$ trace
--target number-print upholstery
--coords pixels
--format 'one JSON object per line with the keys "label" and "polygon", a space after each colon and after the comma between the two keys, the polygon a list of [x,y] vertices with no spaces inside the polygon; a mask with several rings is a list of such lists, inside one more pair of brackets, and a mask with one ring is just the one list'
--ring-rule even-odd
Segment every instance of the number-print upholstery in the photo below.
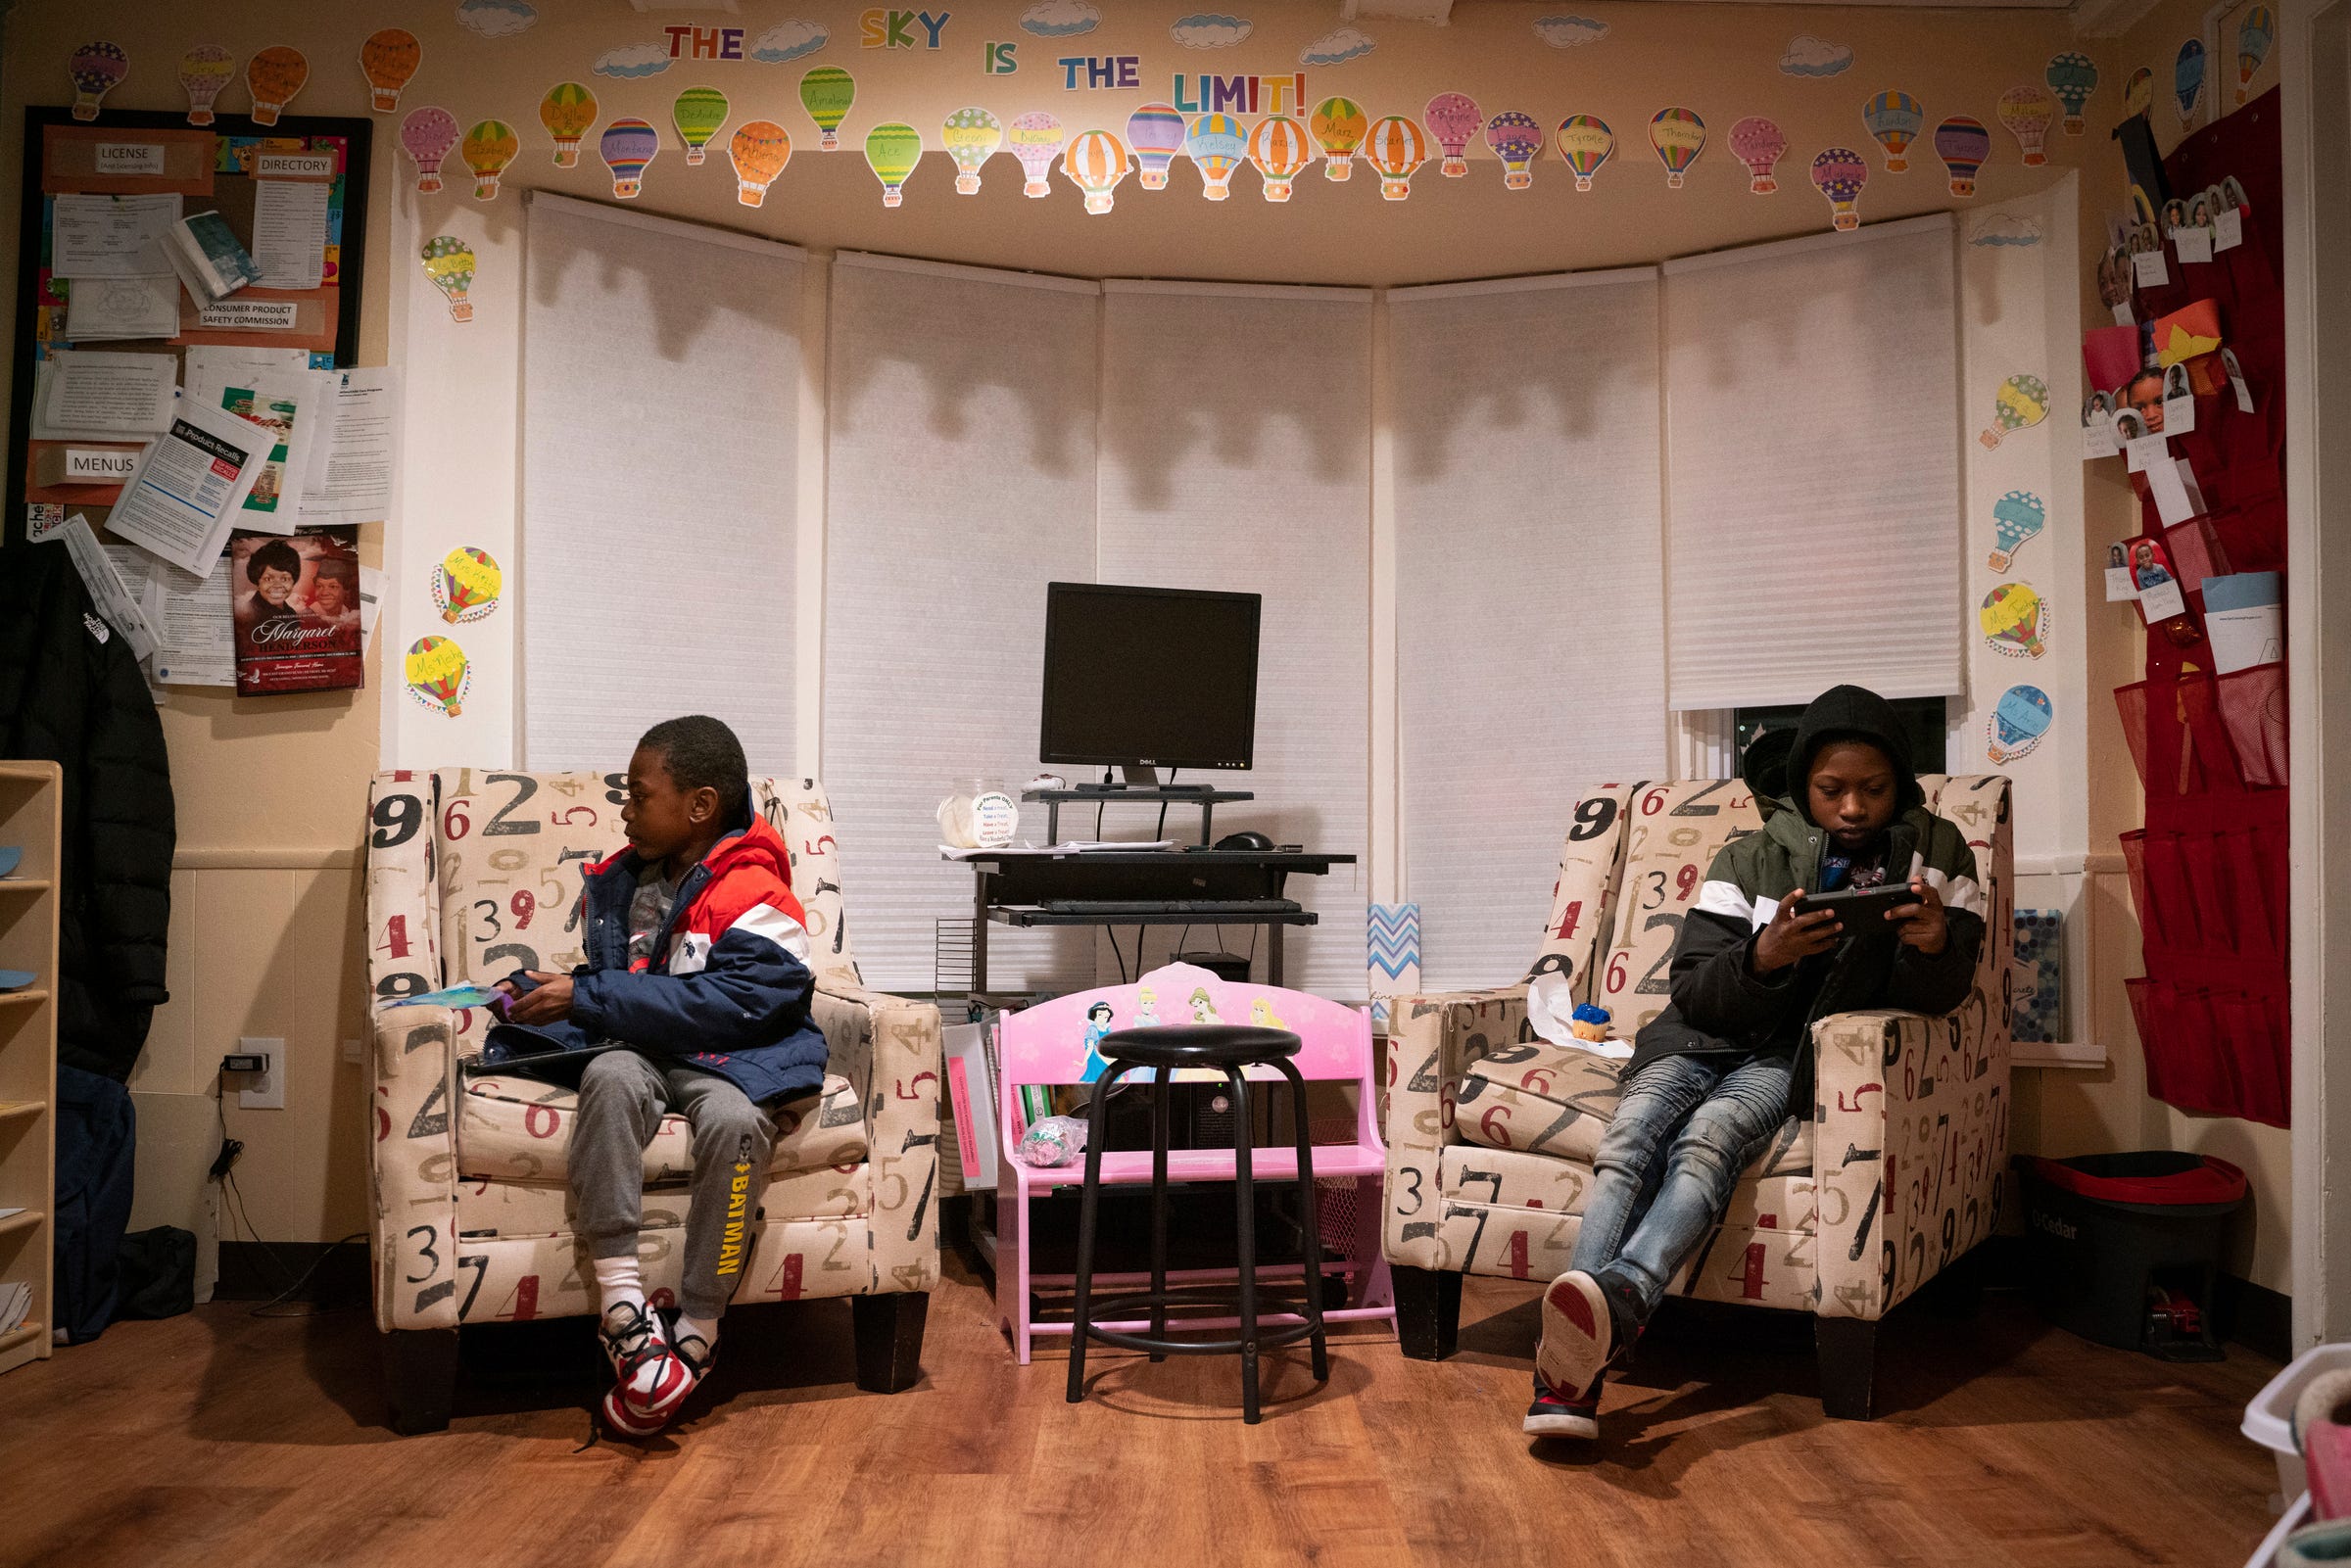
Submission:
{"label": "number-print upholstery", "polygon": [[[1721,1227],[1676,1281],[1674,1290],[1703,1298],[1875,1319],[1993,1229],[2005,1186],[2013,890],[2007,780],[1921,777],[1929,807],[1961,827],[1975,852],[1986,899],[1987,938],[1970,1000],[1943,1019],[1878,1011],[1825,1018],[1814,1026],[1817,1099],[1812,1118],[1792,1117],[1749,1166]],[[1539,1039],[1526,1027],[1524,982],[1495,990],[1399,998],[1392,1014],[1382,1117],[1389,1148],[1383,1231],[1389,1260],[1413,1266],[1545,1280],[1567,1267],[1601,1132],[1614,1111],[1622,1063]],[[1602,785],[1574,803],[1551,921],[1527,978],[1558,969],[1575,977],[1577,997],[1608,1006],[1626,1038],[1662,1006],[1673,942],[1715,852],[1761,822],[1749,791],[1731,782]]]}
{"label": "number-print upholstery", "polygon": [[[576,1101],[570,1090],[520,1076],[464,1077],[457,1062],[481,1048],[482,1011],[388,1004],[471,979],[487,983],[517,968],[567,969],[582,961],[577,915],[582,867],[621,846],[618,776],[449,770],[378,775],[371,794],[367,869],[371,1001],[376,1064],[370,1147],[378,1327],[391,1330],[593,1311],[585,1250],[571,1230],[563,1150]],[[822,785],[811,780],[753,779],[754,805],[791,846],[792,885],[806,913],[817,988],[812,1007],[832,1056],[820,1092],[776,1108],[780,1135],[739,1301],[928,1290],[936,1277],[939,1025],[936,1007],[863,990],[843,920],[837,832]],[[668,1117],[645,1157],[648,1189],[641,1252],[653,1294],[674,1290],[687,1195],[677,1184],[689,1162],[683,1119]]]}

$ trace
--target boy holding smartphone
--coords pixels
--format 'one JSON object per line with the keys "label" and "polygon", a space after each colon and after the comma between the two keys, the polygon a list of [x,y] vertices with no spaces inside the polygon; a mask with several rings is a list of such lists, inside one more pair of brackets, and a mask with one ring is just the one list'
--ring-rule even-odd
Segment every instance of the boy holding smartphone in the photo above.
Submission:
{"label": "boy holding smartphone", "polygon": [[[1847,685],[1818,696],[1799,720],[1785,773],[1786,799],[1767,798],[1772,780],[1750,778],[1765,819],[1763,830],[1731,842],[1716,857],[1696,906],[1683,925],[1670,969],[1670,1004],[1638,1034],[1614,1117],[1602,1139],[1571,1267],[1546,1290],[1527,1434],[1596,1438],[1599,1394],[1607,1367],[1639,1334],[1675,1274],[1721,1220],[1742,1172],[1794,1108],[1812,1115],[1811,1022],[1826,1015],[1877,1007],[1944,1014],[1966,999],[1985,928],[1974,856],[1956,826],[1927,811],[1897,717],[1881,696]],[[1890,887],[1907,887],[1908,896],[1869,909],[1807,902],[1806,895]]]}

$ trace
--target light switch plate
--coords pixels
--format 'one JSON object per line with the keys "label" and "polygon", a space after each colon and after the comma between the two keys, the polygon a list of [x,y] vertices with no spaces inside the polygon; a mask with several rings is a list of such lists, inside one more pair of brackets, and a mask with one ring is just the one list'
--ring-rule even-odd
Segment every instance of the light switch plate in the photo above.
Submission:
{"label": "light switch plate", "polygon": [[363,1065],[365,1060],[362,1041],[356,1039],[344,1039],[340,1045],[340,1057],[342,1062],[348,1065]]}
{"label": "light switch plate", "polygon": [[284,1109],[285,1043],[283,1039],[239,1038],[238,1047],[239,1052],[260,1054],[266,1057],[268,1065],[264,1072],[249,1075],[248,1086],[239,1089],[238,1101],[241,1109]]}

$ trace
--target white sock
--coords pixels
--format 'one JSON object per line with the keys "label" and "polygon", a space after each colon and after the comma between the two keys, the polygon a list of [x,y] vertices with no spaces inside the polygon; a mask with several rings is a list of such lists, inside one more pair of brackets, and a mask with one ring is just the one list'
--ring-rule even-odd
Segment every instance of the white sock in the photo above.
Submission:
{"label": "white sock", "polygon": [[681,1311],[675,1325],[673,1342],[681,1342],[690,1337],[698,1337],[709,1347],[715,1348],[718,1335],[719,1320],[715,1318],[703,1320]]}
{"label": "white sock", "polygon": [[619,1257],[595,1259],[594,1265],[601,1311],[607,1311],[619,1305],[630,1304],[643,1310],[647,1305],[638,1259],[633,1253]]}

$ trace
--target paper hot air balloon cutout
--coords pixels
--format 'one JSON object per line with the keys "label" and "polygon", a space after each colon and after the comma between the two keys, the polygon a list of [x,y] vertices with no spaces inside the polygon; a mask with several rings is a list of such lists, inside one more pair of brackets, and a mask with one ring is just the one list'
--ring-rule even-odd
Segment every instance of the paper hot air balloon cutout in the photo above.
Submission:
{"label": "paper hot air balloon cutout", "polygon": [[883,186],[883,202],[887,208],[901,206],[903,185],[918,166],[923,150],[920,134],[909,124],[902,122],[885,122],[870,129],[864,141],[865,156],[870,168]]}
{"label": "paper hot air balloon cutout", "polygon": [[1950,194],[1969,198],[1976,194],[1977,177],[1982,166],[1991,156],[1992,145],[1989,130],[1980,120],[1964,116],[1948,118],[1938,126],[1934,140],[1935,148],[1946,170]]}
{"label": "paper hot air balloon cutout", "polygon": [[1868,168],[1858,153],[1847,148],[1832,147],[1817,154],[1810,166],[1810,178],[1815,187],[1832,206],[1833,225],[1839,231],[1848,231],[1858,227],[1857,200],[1868,179]]}
{"label": "paper hot air balloon cutout", "polygon": [[1770,195],[1780,189],[1774,173],[1777,162],[1786,154],[1788,143],[1785,134],[1772,119],[1751,115],[1736,122],[1729,131],[1729,142],[1733,155],[1741,160],[1751,174],[1751,195]]}
{"label": "paper hot air balloon cutout", "polygon": [[519,151],[519,137],[513,126],[501,120],[487,119],[476,124],[466,133],[460,147],[460,155],[475,176],[476,182],[473,194],[478,201],[496,198],[503,173]]}
{"label": "paper hot air balloon cutout", "polygon": [[2018,581],[1996,585],[1985,597],[1980,607],[1979,624],[1988,645],[2004,656],[2039,658],[2045,654],[2049,618],[2045,603],[2031,586]]}
{"label": "paper hot air balloon cutout", "polygon": [[2126,116],[2150,114],[2152,105],[2154,82],[2152,69],[2140,66],[2126,80],[2123,97]]}
{"label": "paper hot air balloon cutout", "polygon": [[2064,109],[2063,128],[2068,135],[2083,135],[2086,130],[2085,109],[2099,80],[2099,71],[2089,57],[2077,51],[2067,51],[2052,57],[2044,70],[2044,81]]}
{"label": "paper hot air balloon cutout", "polygon": [[438,636],[425,636],[411,643],[404,658],[404,674],[408,692],[427,708],[451,717],[458,716],[470,679],[470,664],[461,647],[453,640]]}
{"label": "paper hot air balloon cutout", "polygon": [[684,89],[673,103],[672,119],[685,149],[685,161],[690,166],[699,166],[704,160],[706,146],[724,126],[730,111],[729,101],[720,90],[705,86],[695,86]]}
{"label": "paper hot air balloon cutout", "polygon": [[274,125],[285,107],[297,96],[307,82],[310,68],[305,54],[289,46],[274,44],[257,53],[248,64],[246,75],[252,99],[251,118],[261,125]]}
{"label": "paper hot air balloon cutout", "polygon": [[2044,143],[2047,131],[2056,118],[2056,105],[2046,91],[2038,85],[2024,84],[2012,87],[2002,94],[1996,106],[1997,118],[2016,139],[2022,151],[2022,161],[2028,167],[2045,165]]}
{"label": "paper hot air balloon cutout", "polygon": [[189,124],[208,125],[215,121],[215,106],[235,73],[235,60],[231,52],[219,44],[200,44],[188,50],[181,58],[177,75],[189,101]]}
{"label": "paper hot air balloon cutout", "polygon": [[1492,118],[1485,126],[1486,143],[1504,166],[1506,190],[1522,190],[1531,187],[1533,164],[1543,151],[1545,138],[1541,124],[1530,116],[1520,111],[1505,111]]}
{"label": "paper hot air balloon cutout", "polygon": [[1906,150],[1924,126],[1924,112],[1919,100],[1906,92],[1889,90],[1878,93],[1866,103],[1862,116],[1865,128],[1884,151],[1886,171],[1902,172],[1908,168]]}
{"label": "paper hot air balloon cutout", "polygon": [[442,190],[441,166],[444,160],[459,141],[460,131],[455,117],[448,110],[433,106],[421,106],[410,111],[402,120],[399,135],[400,145],[417,166],[416,191],[420,194],[435,194]]}
{"label": "paper hot air balloon cutout", "polygon": [[1613,153],[1613,132],[1607,123],[1596,117],[1581,114],[1568,117],[1561,123],[1557,134],[1557,146],[1575,178],[1575,188],[1579,191],[1590,191],[1593,178]]}
{"label": "paper hot air balloon cutout", "polygon": [[645,170],[658,155],[659,139],[656,129],[643,118],[623,117],[608,124],[600,140],[600,154],[611,174],[615,199],[634,199],[640,195]]}
{"label": "paper hot air balloon cutout", "polygon": [[2276,17],[2270,6],[2257,3],[2248,8],[2238,28],[2238,78],[2234,101],[2240,105],[2246,103],[2251,83],[2267,57],[2275,34]]}
{"label": "paper hot air balloon cutout", "polygon": [[1442,154],[1441,172],[1448,178],[1464,177],[1468,171],[1464,154],[1468,145],[1480,132],[1483,121],[1478,105],[1464,94],[1450,92],[1433,96],[1424,108],[1423,120],[1430,136],[1435,139]]}
{"label": "paper hot air balloon cutout", "polygon": [[758,209],[771,183],[782,174],[791,157],[792,145],[787,130],[773,120],[752,119],[738,127],[730,143],[730,158],[738,178],[739,204]]}
{"label": "paper hot air balloon cutout", "polygon": [[76,91],[71,114],[75,120],[89,121],[98,118],[101,100],[126,76],[128,69],[127,55],[120,46],[111,42],[99,41],[83,45],[69,58],[69,76]]}
{"label": "paper hot air balloon cutout", "polygon": [[803,74],[799,86],[799,96],[804,109],[820,131],[819,151],[833,151],[839,148],[838,130],[855,100],[855,83],[849,72],[838,67],[824,66],[812,69]]}
{"label": "paper hot air balloon cutout", "polygon": [[2039,496],[2029,491],[2011,490],[1993,505],[1995,544],[1989,556],[1990,569],[1996,572],[2007,572],[2016,552],[2024,544],[2042,533],[2045,522],[2045,504]]}
{"label": "paper hot air balloon cutout", "polygon": [[1332,181],[1346,181],[1350,176],[1354,155],[1363,143],[1367,127],[1367,116],[1359,104],[1345,97],[1333,96],[1322,101],[1314,109],[1310,121],[1311,132],[1321,152],[1325,178]]}
{"label": "paper hot air balloon cutout", "polygon": [[2041,378],[2029,374],[2016,374],[2004,380],[1995,395],[1993,424],[1979,435],[1979,439],[1987,449],[1995,449],[2008,433],[2039,424],[2046,417],[2048,406],[2048,390]]}
{"label": "paper hot air balloon cutout", "polygon": [[1113,210],[1115,188],[1128,173],[1130,156],[1123,142],[1110,131],[1095,129],[1082,132],[1068,144],[1061,163],[1062,172],[1082,192],[1085,211],[1090,214],[1105,214]]}
{"label": "paper hot air balloon cutout", "polygon": [[1382,198],[1389,201],[1403,201],[1409,197],[1411,177],[1428,158],[1427,136],[1418,123],[1407,117],[1388,116],[1371,122],[1362,150],[1366,160],[1379,175]]}
{"label": "paper hot air balloon cutout", "polygon": [[2175,61],[2175,96],[2183,123],[2191,120],[2204,92],[2206,72],[2206,52],[2200,39],[2190,38],[2182,45]]}
{"label": "paper hot air balloon cutout", "polygon": [[421,62],[421,46],[414,34],[401,27],[379,29],[363,42],[360,61],[363,76],[370,88],[372,112],[387,114],[396,112],[403,89],[416,73]]}
{"label": "paper hot air balloon cutout", "polygon": [[479,620],[496,611],[503,586],[503,574],[495,558],[483,550],[469,546],[452,548],[435,568],[432,586],[433,599],[444,620],[452,625]]}
{"label": "paper hot air balloon cutout", "polygon": [[1022,114],[1010,122],[1007,139],[1013,155],[1025,172],[1024,194],[1032,198],[1044,198],[1050,194],[1049,173],[1064,143],[1066,132],[1059,119],[1048,112],[1035,111]]}
{"label": "paper hot air balloon cutout", "polygon": [[541,120],[552,139],[554,166],[569,168],[578,165],[582,140],[596,122],[600,106],[592,91],[586,85],[566,80],[552,87],[541,101],[539,112]]}
{"label": "paper hot air balloon cutout", "polygon": [[1281,203],[1290,200],[1294,179],[1313,160],[1316,155],[1305,126],[1295,119],[1272,114],[1258,122],[1249,135],[1248,158],[1261,174],[1261,193],[1267,202]]}
{"label": "paper hot air balloon cutout", "polygon": [[1671,107],[1658,111],[1650,123],[1648,138],[1667,172],[1668,188],[1682,188],[1687,170],[1700,159],[1706,142],[1706,130],[1703,120],[1696,112],[1684,108]]}
{"label": "paper hot air balloon cutout", "polygon": [[2009,688],[1998,700],[1988,724],[1988,755],[1992,764],[2004,764],[2030,754],[2040,742],[2053,722],[2053,709],[2049,696],[2039,687],[2021,685]]}
{"label": "paper hot air balloon cutout", "polygon": [[1182,116],[1171,105],[1157,101],[1143,105],[1128,117],[1126,141],[1133,154],[1141,189],[1159,190],[1167,187],[1169,168],[1175,157],[1182,150],[1186,129]]}
{"label": "paper hot air balloon cutout", "polygon": [[980,192],[982,171],[986,162],[1003,146],[1004,128],[996,116],[984,108],[969,107],[952,112],[942,123],[942,145],[958,170],[955,183],[958,194],[973,195]]}
{"label": "paper hot air balloon cutout", "polygon": [[421,252],[422,264],[429,281],[447,297],[453,320],[462,323],[472,320],[472,306],[465,296],[475,273],[476,256],[465,242],[454,236],[442,235],[427,241]]}
{"label": "paper hot air balloon cutout", "polygon": [[1205,114],[1192,119],[1184,150],[1203,176],[1203,195],[1206,200],[1221,201],[1228,199],[1230,177],[1247,156],[1247,136],[1239,119],[1224,114]]}

